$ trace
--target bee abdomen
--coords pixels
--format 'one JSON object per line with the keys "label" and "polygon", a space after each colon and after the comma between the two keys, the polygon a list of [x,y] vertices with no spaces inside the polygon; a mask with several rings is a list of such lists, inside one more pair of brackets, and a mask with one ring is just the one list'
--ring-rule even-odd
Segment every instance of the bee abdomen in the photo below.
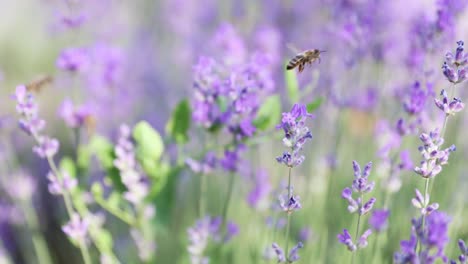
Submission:
{"label": "bee abdomen", "polygon": [[300,63],[303,58],[303,56],[301,55],[297,55],[297,56],[293,58],[293,59],[289,61],[286,67],[287,70],[289,70],[293,69]]}

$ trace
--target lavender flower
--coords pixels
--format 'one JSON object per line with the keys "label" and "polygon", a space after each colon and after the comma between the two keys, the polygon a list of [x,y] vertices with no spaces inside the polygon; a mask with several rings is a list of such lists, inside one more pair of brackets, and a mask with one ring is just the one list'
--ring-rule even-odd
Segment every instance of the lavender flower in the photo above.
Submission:
{"label": "lavender flower", "polygon": [[416,194],[415,198],[412,199],[412,203],[416,208],[421,209],[421,214],[423,215],[427,215],[436,210],[440,207],[438,203],[429,204],[430,200],[429,194],[426,194],[424,197],[417,188],[415,191]]}
{"label": "lavender flower", "polygon": [[284,164],[289,167],[295,167],[299,165],[304,161],[305,157],[299,154],[307,140],[311,139],[312,135],[307,126],[305,126],[305,122],[308,117],[312,117],[312,114],[307,113],[306,106],[299,104],[295,104],[290,112],[283,113],[282,122],[276,127],[284,130],[285,136],[283,139],[283,144],[287,147],[291,149],[291,152],[287,151],[283,153],[283,155],[277,157],[277,161]]}
{"label": "lavender flower", "polygon": [[83,126],[87,120],[91,117],[91,113],[90,108],[84,105],[76,107],[74,106],[72,101],[68,99],[67,99],[62,102],[62,103],[58,111],[58,115],[63,119],[68,127],[73,128],[77,128]]}
{"label": "lavender flower", "polygon": [[[466,244],[463,240],[459,239],[458,241],[458,245],[461,252],[461,254],[458,258],[458,259],[460,262],[460,264],[466,264],[468,259],[468,248]],[[454,263],[456,263],[455,260]]]}
{"label": "lavender flower", "polygon": [[23,201],[30,201],[36,191],[37,185],[36,179],[24,171],[20,170],[12,175],[10,179],[6,183],[4,187],[5,192],[13,199]]}
{"label": "lavender flower", "polygon": [[369,223],[372,228],[373,229],[377,232],[381,232],[387,229],[388,227],[388,219],[390,212],[389,210],[383,209],[376,209],[378,210],[374,210],[369,219]]}
{"label": "lavender flower", "polygon": [[251,190],[248,194],[247,199],[248,205],[254,208],[258,208],[262,207],[263,203],[269,195],[272,190],[272,187],[267,172],[263,170],[259,170],[255,175],[254,184],[253,188]]}
{"label": "lavender flower", "polygon": [[79,243],[79,244],[83,244],[86,243],[88,232],[89,224],[90,224],[87,219],[83,219],[77,214],[72,214],[71,219],[67,224],[62,227],[63,232],[71,239]]}
{"label": "lavender flower", "polygon": [[454,115],[462,110],[463,110],[464,106],[465,106],[459,98],[453,98],[453,100],[449,102],[446,91],[442,90],[440,94],[442,98],[442,100],[440,100],[436,98],[434,99],[435,103],[436,106],[447,115]]}
{"label": "lavender flower", "polygon": [[[360,165],[355,161],[353,161],[354,178],[352,186],[344,188],[341,195],[348,203],[348,210],[351,214],[357,212],[359,218],[371,211],[376,201],[376,199],[372,197],[366,202],[364,202],[364,194],[372,191],[375,185],[375,182],[368,183],[368,178],[372,168],[372,162],[368,162],[362,171]],[[339,242],[347,246],[348,250],[353,251],[367,246],[367,238],[372,233],[370,229],[366,230],[358,239],[360,226],[358,224],[356,237],[356,241],[353,241],[347,229],[344,229],[343,234],[339,234],[338,237]],[[353,192],[359,193],[359,197],[355,200],[352,196]]]}
{"label": "lavender flower", "polygon": [[118,143],[115,148],[116,159],[114,160],[114,164],[118,170],[119,169],[122,181],[128,190],[124,193],[124,197],[130,202],[136,206],[140,204],[147,195],[149,191],[147,184],[143,179],[142,175],[139,172],[136,167],[136,161],[133,143],[130,140],[130,128],[126,125],[121,125],[119,132],[120,132],[119,136]]}
{"label": "lavender flower", "polygon": [[[410,240],[401,242],[401,252],[394,253],[394,262],[398,264],[409,263],[425,263],[432,264],[439,258],[446,261],[446,257],[443,252],[445,247],[448,242],[448,225],[451,219],[443,212],[434,211],[434,212],[426,216],[426,224],[422,226],[422,215],[420,218],[412,220],[412,230]],[[416,253],[416,246],[418,239],[420,242],[421,250],[420,254]]]}
{"label": "lavender flower", "polygon": [[282,210],[290,214],[291,213],[294,211],[296,211],[302,208],[301,204],[300,203],[300,197],[298,196],[294,196],[291,190],[289,200],[287,194],[283,194],[278,197],[279,203],[280,206]]}
{"label": "lavender flower", "polygon": [[414,115],[418,114],[422,112],[425,106],[426,101],[428,97],[427,91],[423,89],[422,88],[420,82],[416,81],[411,87],[403,104],[404,110],[410,115]]}
{"label": "lavender flower", "polygon": [[455,55],[448,51],[445,57],[445,61],[442,67],[443,73],[449,82],[456,84],[463,82],[468,78],[468,52],[466,55],[464,52],[464,41],[458,41],[457,43],[458,47],[457,47]]}
{"label": "lavender flower", "polygon": [[278,261],[278,263],[292,263],[298,261],[300,258],[298,254],[299,249],[303,248],[303,244],[304,243],[300,242],[294,246],[289,252],[287,260],[284,251],[277,243],[272,243],[272,247],[277,257]]}
{"label": "lavender flower", "polygon": [[185,163],[192,171],[196,173],[207,174],[211,173],[215,168],[218,161],[214,153],[212,152],[208,152],[205,156],[202,161],[199,162],[195,160],[190,158],[186,159]]}
{"label": "lavender flower", "polygon": [[51,172],[49,172],[47,176],[48,180],[49,180],[48,189],[51,194],[56,195],[63,195],[65,191],[66,192],[70,192],[71,191],[76,187],[78,183],[76,179],[71,177],[67,172],[62,172],[62,179],[60,180]]}
{"label": "lavender flower", "polygon": [[444,139],[440,137],[439,133],[437,129],[436,129],[427,134],[423,132],[420,136],[420,140],[422,141],[423,145],[419,147],[419,150],[422,155],[424,159],[420,164],[420,166],[413,168],[415,172],[420,175],[424,178],[430,178],[434,177],[439,174],[442,170],[442,166],[447,164],[451,152],[455,151],[456,149],[454,145],[442,150],[440,148],[444,142]]}
{"label": "lavender flower", "polygon": [[138,250],[138,255],[141,261],[150,261],[156,249],[156,245],[153,239],[149,239],[137,229],[131,229],[131,235],[133,239],[134,240]]}
{"label": "lavender flower", "polygon": [[188,234],[189,244],[187,249],[190,255],[191,261],[192,264],[204,264],[209,262],[209,258],[204,255],[205,251],[208,246],[210,242],[226,242],[232,238],[238,231],[237,227],[232,223],[228,225],[228,231],[223,240],[221,236],[221,231],[222,219],[219,217],[212,217],[208,216],[198,220],[197,221],[194,226],[191,227],[187,230]]}
{"label": "lavender flower", "polygon": [[57,67],[63,70],[71,72],[81,72],[85,70],[88,65],[89,61],[89,55],[85,48],[67,48],[61,52],[58,58],[56,63]]}

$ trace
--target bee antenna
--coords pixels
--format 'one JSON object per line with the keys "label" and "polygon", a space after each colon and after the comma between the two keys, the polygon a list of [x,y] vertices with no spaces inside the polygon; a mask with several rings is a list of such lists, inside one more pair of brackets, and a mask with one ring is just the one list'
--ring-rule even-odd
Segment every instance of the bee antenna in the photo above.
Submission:
{"label": "bee antenna", "polygon": [[322,50],[319,52],[324,53],[322,52],[327,52],[327,50]]}

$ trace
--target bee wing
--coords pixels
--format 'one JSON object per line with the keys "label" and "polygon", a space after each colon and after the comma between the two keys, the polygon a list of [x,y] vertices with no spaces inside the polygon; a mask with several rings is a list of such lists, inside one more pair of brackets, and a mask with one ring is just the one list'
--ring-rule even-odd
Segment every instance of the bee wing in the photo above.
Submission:
{"label": "bee wing", "polygon": [[295,45],[291,43],[287,43],[286,45],[289,50],[295,54],[298,54],[302,52],[295,46]]}

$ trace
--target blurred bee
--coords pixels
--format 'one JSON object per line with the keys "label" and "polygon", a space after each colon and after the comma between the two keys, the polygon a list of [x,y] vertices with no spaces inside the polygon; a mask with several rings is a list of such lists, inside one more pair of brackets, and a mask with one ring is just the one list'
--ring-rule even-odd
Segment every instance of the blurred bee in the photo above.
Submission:
{"label": "blurred bee", "polygon": [[27,90],[31,92],[35,92],[39,93],[42,89],[45,86],[51,83],[52,83],[53,79],[51,76],[47,75],[39,78],[33,81],[26,85]]}
{"label": "blurred bee", "polygon": [[298,67],[298,72],[302,72],[304,69],[306,64],[310,65],[317,60],[318,60],[320,64],[320,54],[327,51],[321,51],[317,49],[313,49],[311,50],[307,50],[298,54],[292,59],[289,61],[286,67],[287,70],[291,70],[297,67]]}

